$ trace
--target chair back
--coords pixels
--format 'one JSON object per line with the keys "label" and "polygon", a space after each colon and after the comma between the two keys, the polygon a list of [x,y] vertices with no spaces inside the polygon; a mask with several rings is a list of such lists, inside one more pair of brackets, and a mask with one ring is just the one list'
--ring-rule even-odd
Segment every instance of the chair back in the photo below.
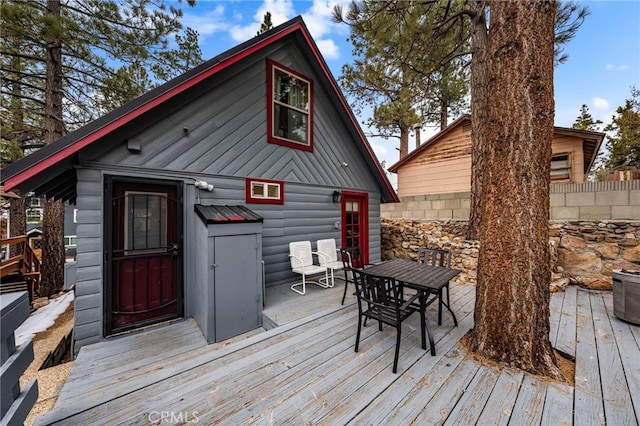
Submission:
{"label": "chair back", "polygon": [[317,252],[320,253],[319,258],[319,262],[321,266],[323,266],[328,263],[337,262],[338,260],[336,244],[334,239],[322,239],[317,241]]}
{"label": "chair back", "polygon": [[418,262],[423,263],[434,266],[450,267],[451,263],[451,251],[442,249],[432,249],[428,248],[420,247],[418,251]]}
{"label": "chair back", "polygon": [[349,247],[340,249],[341,257],[343,264],[344,269],[347,270],[351,268],[361,268],[364,266],[362,260],[361,253],[359,247]]}
{"label": "chair back", "polygon": [[399,312],[399,308],[404,302],[400,293],[399,286],[394,278],[370,274],[358,269],[353,269],[354,278],[359,308],[362,313],[363,305],[367,305],[369,310],[377,308],[393,308]]}
{"label": "chair back", "polygon": [[310,241],[298,241],[294,242],[289,242],[289,250],[291,266],[293,268],[299,268],[311,266],[313,265],[313,256]]}

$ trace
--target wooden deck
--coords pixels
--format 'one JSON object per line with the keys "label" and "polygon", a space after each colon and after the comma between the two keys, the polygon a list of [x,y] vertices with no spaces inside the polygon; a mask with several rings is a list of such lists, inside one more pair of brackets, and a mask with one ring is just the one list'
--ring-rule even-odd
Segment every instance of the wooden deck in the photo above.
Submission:
{"label": "wooden deck", "polygon": [[333,289],[310,288],[304,297],[282,288],[269,289],[266,311],[279,326],[268,331],[240,336],[225,342],[207,346],[196,324],[191,320],[82,348],[53,412],[39,418],[37,424],[163,424],[197,422],[201,424],[412,424],[577,424],[637,425],[640,411],[640,327],[627,324],[612,316],[612,293],[591,292],[572,287],[551,297],[551,341],[557,349],[576,357],[576,384],[574,388],[509,369],[500,370],[477,363],[459,344],[460,339],[473,325],[474,287],[451,284],[452,305],[458,317],[460,327],[453,327],[451,318],[445,315],[442,326],[435,325],[436,311],[429,314],[436,341],[437,356],[420,349],[418,314],[404,324],[398,374],[391,373],[396,332],[388,326],[382,333],[372,323],[364,328],[359,354],[353,353],[357,312],[351,293],[345,306],[340,306],[342,282]]}

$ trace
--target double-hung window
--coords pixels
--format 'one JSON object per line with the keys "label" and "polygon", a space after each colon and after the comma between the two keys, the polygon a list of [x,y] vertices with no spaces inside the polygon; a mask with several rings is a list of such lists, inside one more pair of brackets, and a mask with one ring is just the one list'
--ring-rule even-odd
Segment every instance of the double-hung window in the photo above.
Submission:
{"label": "double-hung window", "polygon": [[309,151],[313,151],[312,134],[313,122],[312,105],[312,81],[300,74],[268,59],[267,63],[268,73],[268,142],[275,143]]}

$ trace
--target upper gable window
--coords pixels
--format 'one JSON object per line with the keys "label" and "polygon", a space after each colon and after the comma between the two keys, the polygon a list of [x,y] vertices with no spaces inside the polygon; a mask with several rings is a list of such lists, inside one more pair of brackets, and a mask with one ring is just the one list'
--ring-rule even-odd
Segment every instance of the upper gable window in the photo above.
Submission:
{"label": "upper gable window", "polygon": [[312,107],[312,81],[298,73],[284,66],[268,60],[267,64],[268,70],[268,91],[269,95],[268,106],[268,142],[275,143],[309,151],[313,151],[312,134],[313,122]]}

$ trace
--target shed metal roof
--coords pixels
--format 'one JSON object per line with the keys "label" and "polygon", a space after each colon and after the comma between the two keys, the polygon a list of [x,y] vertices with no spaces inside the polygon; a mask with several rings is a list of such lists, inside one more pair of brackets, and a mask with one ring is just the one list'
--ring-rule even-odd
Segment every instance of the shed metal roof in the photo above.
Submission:
{"label": "shed metal roof", "polygon": [[202,205],[198,204],[194,206],[196,214],[203,220],[204,224],[238,223],[245,222],[263,222],[263,218],[251,210],[244,206],[240,205],[230,206],[224,205]]}

